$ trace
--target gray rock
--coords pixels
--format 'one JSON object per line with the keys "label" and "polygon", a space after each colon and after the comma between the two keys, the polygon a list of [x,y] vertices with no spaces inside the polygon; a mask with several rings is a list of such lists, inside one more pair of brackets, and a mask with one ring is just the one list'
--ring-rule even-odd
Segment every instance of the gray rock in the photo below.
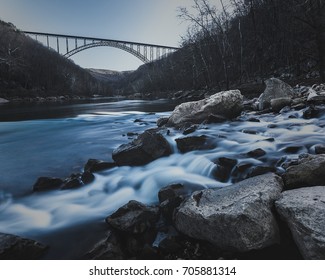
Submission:
{"label": "gray rock", "polygon": [[194,238],[209,241],[220,249],[243,252],[255,249],[260,249],[279,242],[278,226],[271,210],[273,206],[274,201],[279,198],[283,184],[281,178],[273,174],[266,174],[245,180],[233,185],[219,189],[209,189],[193,193],[192,196],[182,203],[175,215],[175,224],[178,230],[187,235]]}
{"label": "gray rock", "polygon": [[292,102],[292,99],[288,97],[283,97],[285,98],[277,98],[271,99],[270,103],[271,107],[274,112],[278,112],[282,109],[287,106],[290,106]]}
{"label": "gray rock", "polygon": [[157,121],[157,126],[160,127],[164,126],[168,121],[169,118],[167,117],[160,117]]}
{"label": "gray rock", "polygon": [[259,165],[251,168],[248,173],[247,178],[252,177],[258,176],[261,175],[268,173],[272,173],[276,172],[276,168],[272,166],[267,166]]}
{"label": "gray rock", "polygon": [[173,199],[179,196],[185,196],[189,195],[188,192],[184,186],[185,185],[179,184],[171,184],[167,186],[160,189],[158,193],[158,198],[160,203],[169,199]]}
{"label": "gray rock", "polygon": [[102,260],[121,260],[125,257],[121,248],[120,243],[117,236],[113,231],[109,231],[106,237],[93,246],[93,247],[84,257],[85,259]]}
{"label": "gray rock", "polygon": [[83,182],[81,178],[82,175],[79,173],[77,174],[73,174],[69,177],[64,180],[62,186],[61,184],[61,188],[62,190],[71,189],[75,189],[80,187],[83,186]]}
{"label": "gray rock", "polygon": [[316,92],[313,88],[309,89],[308,93],[307,102],[316,103],[321,103],[325,102],[325,94],[323,93]]}
{"label": "gray rock", "polygon": [[316,118],[318,117],[320,112],[318,108],[315,108],[314,106],[311,106],[307,107],[307,108],[303,110],[303,118],[306,119]]}
{"label": "gray rock", "polygon": [[286,189],[292,189],[302,187],[310,186],[325,185],[325,157],[324,153],[319,155],[305,155],[300,157],[296,165],[292,165],[288,167],[282,177],[284,181]]}
{"label": "gray rock", "polygon": [[131,142],[127,144],[123,144],[113,151],[112,157],[115,162],[120,166],[126,165],[133,166],[137,166],[146,164],[158,158],[170,155],[172,152],[171,148],[167,140],[158,132],[154,129],[150,129],[139,135],[136,139]]}
{"label": "gray rock", "polygon": [[263,149],[259,148],[255,149],[251,151],[250,150],[247,154],[249,157],[258,158],[263,156],[267,154],[266,153]]}
{"label": "gray rock", "polygon": [[137,201],[131,200],[125,205],[120,208],[114,213],[106,218],[106,221],[109,225],[118,230],[131,233],[142,233],[153,227],[155,223],[159,217],[159,208],[152,206],[147,206]]}
{"label": "gray rock", "polygon": [[229,119],[233,118],[237,116],[241,113],[243,106],[243,97],[239,90],[231,90],[217,93],[207,98],[197,101],[183,103],[177,106],[170,116],[168,121],[166,125],[171,126],[179,127],[187,123],[197,124],[201,123],[207,119],[211,115],[218,115],[223,117]]}
{"label": "gray rock", "polygon": [[285,98],[292,98],[294,95],[294,91],[291,86],[287,84],[279,79],[275,78],[271,78],[265,81],[266,87],[266,88],[259,98],[259,110],[263,110],[269,108],[270,108],[272,99]]}
{"label": "gray rock", "polygon": [[48,247],[36,241],[9,234],[0,233],[0,259],[5,260],[19,260],[36,259],[40,258],[47,248]]}
{"label": "gray rock", "polygon": [[8,103],[9,101],[9,100],[2,98],[0,98],[0,104]]}
{"label": "gray rock", "polygon": [[325,260],[325,186],[316,186],[314,187],[302,188],[283,192],[280,198],[276,202],[276,208],[281,217],[286,221],[292,233],[294,239],[302,255],[306,259],[312,259]]}

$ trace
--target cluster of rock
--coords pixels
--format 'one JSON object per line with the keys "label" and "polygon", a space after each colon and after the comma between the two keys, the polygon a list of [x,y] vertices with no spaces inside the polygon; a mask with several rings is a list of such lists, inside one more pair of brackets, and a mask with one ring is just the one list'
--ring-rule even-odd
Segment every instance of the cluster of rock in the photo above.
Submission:
{"label": "cluster of rock", "polygon": [[[312,181],[308,184],[300,180],[304,187],[293,189],[289,182],[295,178],[298,169],[307,176],[313,176],[313,172],[319,169],[319,163],[325,161],[325,155],[308,155],[310,168],[306,170],[303,161],[293,168],[289,167],[283,178],[273,173],[266,174],[250,178],[224,188],[206,189],[189,194],[184,186],[179,184],[168,186],[161,189],[158,195],[160,204],[156,206],[148,206],[136,201],[131,201],[105,219],[108,226],[107,237],[99,242],[94,247],[85,257],[95,259],[155,258],[207,258],[248,257],[253,252],[274,249],[276,254],[266,257],[273,258],[282,258],[290,250],[295,253],[288,256],[292,258],[319,259],[325,259],[325,186],[314,185]],[[291,248],[287,247],[290,242]]]}
{"label": "cluster of rock", "polygon": [[295,88],[293,88],[287,84],[280,80],[276,78],[272,78],[265,81],[266,86],[265,90],[255,102],[253,107],[254,109],[263,110],[269,109],[275,112],[279,112],[282,109],[287,106],[291,106],[292,108],[299,109],[303,108],[307,105],[311,106],[323,103],[325,102],[325,85],[322,84],[318,85],[314,85],[310,87],[297,85]]}
{"label": "cluster of rock", "polygon": [[71,174],[68,178],[63,179],[54,177],[39,177],[33,186],[33,191],[37,192],[40,191],[58,190],[59,189],[63,190],[70,189],[75,189],[81,187],[90,183],[94,181],[95,177],[93,173],[98,172],[116,167],[116,164],[111,162],[106,162],[101,160],[93,159],[89,159],[84,168],[84,173]]}
{"label": "cluster of rock", "polygon": [[[273,166],[258,166],[245,177],[238,177],[238,182],[226,187],[200,190],[189,194],[184,185],[177,184],[162,188],[158,195],[160,205],[148,206],[133,200],[105,219],[108,226],[106,237],[98,242],[84,257],[90,259],[161,258],[240,258],[256,252],[269,252],[275,250],[278,254],[269,258],[281,258],[283,253],[294,252],[289,258],[325,259],[325,147],[321,144],[315,148],[315,155],[301,155],[298,160],[287,164],[284,174],[276,174]],[[164,136],[169,134],[171,128],[181,129],[185,135],[190,134],[202,123],[220,122],[233,119],[240,115],[243,109],[280,112],[286,106],[296,109],[305,109],[304,118],[317,117],[318,109],[314,106],[323,102],[325,86],[301,87],[292,88],[280,80],[273,78],[266,81],[266,89],[257,100],[245,101],[238,90],[225,91],[210,96],[202,100],[184,103],[176,107],[170,117],[157,120],[158,128],[145,131],[128,144],[124,144],[113,151],[114,164],[91,159],[85,166],[84,173],[74,174],[64,180],[57,178],[39,178],[34,187],[35,191],[51,189],[63,189],[79,187],[90,182],[94,179],[93,173],[106,169],[124,165],[134,166],[146,164],[161,157],[168,156],[172,153],[171,146]],[[212,149],[215,144],[214,139],[203,135],[182,137],[175,140],[179,151],[183,153],[199,149]],[[215,162],[218,166],[216,173],[217,180],[227,182],[232,170],[239,173],[247,171],[248,166],[239,166],[236,159],[220,158]],[[248,153],[248,157],[259,158],[265,156],[265,151],[257,149]]]}
{"label": "cluster of rock", "polygon": [[[144,258],[148,257],[163,258],[190,258],[186,253],[191,252],[191,258],[209,257],[220,258],[239,256],[276,247],[279,251],[276,256],[269,257],[281,258],[284,250],[288,249],[295,253],[290,258],[325,259],[325,155],[302,155],[298,161],[288,164],[286,172],[280,176],[275,174],[272,168],[260,168],[246,177],[251,177],[227,187],[214,189],[207,189],[188,194],[184,185],[173,185],[162,188],[158,195],[160,203],[158,206],[147,206],[135,201],[131,201],[106,219],[109,226],[108,237],[100,241],[86,257],[91,258]],[[206,122],[214,115],[218,121],[234,118],[239,115],[243,107],[243,98],[237,90],[220,93],[200,101],[183,103],[177,107],[169,118],[158,120],[158,126],[163,128],[154,132],[161,133],[167,127],[181,128],[185,133],[190,128],[189,134],[195,130],[195,125]],[[266,82],[267,88],[257,101],[258,109],[279,112],[284,106],[307,107],[317,100],[308,98],[311,91],[319,88],[309,88],[302,93],[277,79],[271,79]],[[208,149],[213,147],[213,141],[204,136],[194,136],[176,139],[178,149],[183,152],[204,148]],[[228,173],[238,162],[234,159],[222,158],[217,161],[219,166],[223,167],[220,176],[229,177]],[[134,151],[141,141],[141,137],[129,144],[122,146],[115,151],[115,156],[122,151],[127,158],[127,151],[131,149],[131,156],[142,157]],[[260,157],[266,154],[261,148],[248,153],[252,157]],[[164,143],[167,153],[160,153],[161,157],[169,154],[168,143],[161,140],[159,135],[159,141]],[[153,148],[154,141],[150,141],[150,149],[155,150],[159,147]],[[128,165],[138,165],[139,161],[132,161]],[[156,159],[156,157],[148,158],[146,162]],[[316,102],[322,102],[319,97]],[[307,113],[303,116],[309,118]]]}

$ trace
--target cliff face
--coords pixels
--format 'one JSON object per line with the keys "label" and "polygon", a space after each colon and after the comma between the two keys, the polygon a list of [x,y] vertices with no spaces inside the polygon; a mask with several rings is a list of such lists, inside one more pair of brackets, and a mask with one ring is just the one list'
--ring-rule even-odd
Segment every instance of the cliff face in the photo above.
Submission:
{"label": "cliff face", "polygon": [[16,96],[25,97],[67,95],[89,96],[95,94],[110,95],[110,89],[104,81],[100,81],[94,77],[87,71],[76,65],[72,61],[65,58],[53,50],[48,49],[36,41],[17,30],[14,25],[0,21],[0,97],[10,99]]}

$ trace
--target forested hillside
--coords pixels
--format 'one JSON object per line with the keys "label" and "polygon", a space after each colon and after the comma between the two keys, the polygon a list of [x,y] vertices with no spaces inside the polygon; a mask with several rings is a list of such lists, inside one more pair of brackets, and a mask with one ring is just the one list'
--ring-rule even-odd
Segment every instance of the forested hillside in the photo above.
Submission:
{"label": "forested hillside", "polygon": [[55,96],[62,95],[90,96],[96,94],[109,95],[111,92],[106,82],[97,80],[87,71],[76,65],[71,61],[61,56],[53,50],[48,49],[39,43],[17,30],[14,25],[0,21],[0,97],[10,99],[17,97]]}
{"label": "forested hillside", "polygon": [[154,92],[166,90],[210,88],[225,89],[247,83],[262,83],[264,79],[271,77],[279,77],[285,80],[303,81],[307,79],[316,79],[325,80],[325,0],[236,0],[226,1],[218,0],[221,7],[218,11],[213,5],[217,1],[195,0],[193,2],[195,8],[193,13],[184,8],[179,9],[179,18],[190,23],[187,35],[183,38],[182,49],[166,58],[143,66],[116,85],[120,92]]}

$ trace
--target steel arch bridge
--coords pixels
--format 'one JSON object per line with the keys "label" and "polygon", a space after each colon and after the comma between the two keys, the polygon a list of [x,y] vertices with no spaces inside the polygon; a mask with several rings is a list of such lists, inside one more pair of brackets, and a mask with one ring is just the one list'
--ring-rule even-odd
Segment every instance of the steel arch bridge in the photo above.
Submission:
{"label": "steel arch bridge", "polygon": [[127,52],[133,55],[139,59],[144,63],[147,63],[161,58],[166,56],[171,53],[179,49],[180,48],[173,47],[150,44],[135,42],[123,41],[107,39],[86,37],[69,35],[56,34],[36,32],[26,31],[21,31],[30,36],[49,48],[52,48],[65,57],[68,58],[84,50],[96,47],[103,46],[107,46],[117,48]]}

